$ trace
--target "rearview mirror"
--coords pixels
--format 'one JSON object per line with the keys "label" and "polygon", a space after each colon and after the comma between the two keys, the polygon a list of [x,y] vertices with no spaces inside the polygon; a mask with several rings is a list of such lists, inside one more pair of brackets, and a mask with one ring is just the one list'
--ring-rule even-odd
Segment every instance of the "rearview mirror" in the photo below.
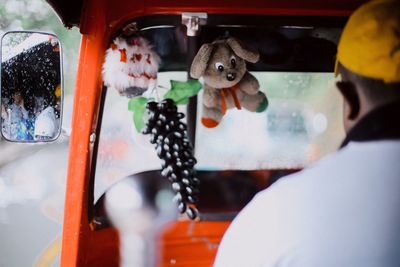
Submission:
{"label": "rearview mirror", "polygon": [[61,46],[58,39],[55,35],[46,33],[19,31],[21,32],[9,32],[4,35],[1,40],[1,133],[4,138],[10,141],[25,142],[44,142],[53,141],[57,139],[61,131],[61,122],[63,91],[62,72],[62,59]]}

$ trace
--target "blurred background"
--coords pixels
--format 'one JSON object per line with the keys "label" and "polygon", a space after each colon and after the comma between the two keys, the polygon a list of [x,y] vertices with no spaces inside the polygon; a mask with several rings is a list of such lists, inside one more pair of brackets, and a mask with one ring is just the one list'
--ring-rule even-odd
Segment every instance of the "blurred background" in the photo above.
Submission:
{"label": "blurred background", "polygon": [[49,5],[43,0],[2,0],[0,6],[0,37],[8,31],[23,30],[43,31],[56,34],[59,38],[62,45],[64,81],[64,97],[62,135],[56,142],[48,144],[32,145],[7,142],[0,138],[0,267],[49,266],[59,266],[59,253],[60,253],[66,173],[74,87],[80,39],[79,29],[66,29]]}

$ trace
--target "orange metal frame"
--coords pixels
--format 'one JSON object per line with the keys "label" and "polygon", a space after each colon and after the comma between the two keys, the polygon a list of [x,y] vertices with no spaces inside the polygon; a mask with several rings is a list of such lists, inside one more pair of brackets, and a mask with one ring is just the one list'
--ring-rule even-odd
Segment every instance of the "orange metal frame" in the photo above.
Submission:
{"label": "orange metal frame", "polygon": [[[184,12],[203,12],[219,14],[299,15],[340,16],[346,16],[363,1],[353,1],[349,2],[345,0],[329,1],[310,0],[306,1],[250,0],[243,1],[237,0],[222,0],[218,1],[204,0],[187,1],[151,0],[146,1],[86,0],[82,11],[80,28],[82,36],[74,102],[73,121],[73,127],[70,143],[70,150],[65,205],[61,263],[62,267],[79,266],[118,266],[118,240],[116,232],[113,228],[95,231],[90,228],[88,215],[89,205],[89,176],[92,151],[92,145],[89,140],[89,136],[95,132],[99,107],[102,86],[101,69],[103,62],[104,53],[112,37],[119,28],[136,17],[158,14],[180,14]],[[161,257],[160,265],[165,266],[172,264],[169,260],[174,257],[182,266],[210,266],[216,252],[216,246],[210,246],[204,242],[191,243],[195,238],[188,239],[188,230],[192,231],[190,236],[203,235],[210,237],[207,242],[217,245],[230,222],[178,222],[168,231],[159,246],[171,245],[175,248],[166,252]],[[193,265],[190,259],[190,255],[197,255],[203,259],[198,265]]]}

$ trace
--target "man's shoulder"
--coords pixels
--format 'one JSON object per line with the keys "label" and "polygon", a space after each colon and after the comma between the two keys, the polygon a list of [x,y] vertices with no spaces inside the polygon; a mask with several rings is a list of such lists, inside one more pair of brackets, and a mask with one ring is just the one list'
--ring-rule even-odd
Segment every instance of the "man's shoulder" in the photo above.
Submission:
{"label": "man's shoulder", "polygon": [[[352,143],[336,152],[327,156],[315,163],[296,173],[283,177],[266,189],[258,193],[250,203],[250,207],[264,206],[268,203],[278,203],[301,204],[302,199],[318,198],[319,194],[322,198],[326,197],[324,193],[331,190],[332,187],[336,187],[347,181],[350,177],[356,180],[364,180],[368,178],[368,174],[371,170],[382,169],[391,169],[400,168],[398,164],[392,164],[400,158],[400,141],[390,140],[388,141],[367,142],[359,143]],[[356,176],[360,173],[367,174],[364,176]]]}
{"label": "man's shoulder", "polygon": [[316,163],[300,171],[290,175],[281,178],[269,187],[266,189],[258,193],[256,199],[261,199],[265,197],[272,198],[281,197],[283,193],[288,192],[284,195],[298,193],[308,188],[312,188],[323,182],[323,180],[327,179],[327,176],[333,176],[338,170],[337,165],[340,164],[342,156],[340,152],[338,152],[328,156]]}
{"label": "man's shoulder", "polygon": [[[333,229],[343,222],[339,221],[343,218],[344,226],[347,222],[345,214],[350,214],[354,210],[366,210],[357,208],[358,203],[363,207],[372,194],[385,195],[388,187],[394,190],[400,185],[398,178],[400,171],[400,165],[395,163],[400,155],[400,141],[385,141],[383,142],[371,142],[359,144],[351,144],[337,152],[321,160],[317,163],[297,173],[282,178],[265,190],[257,194],[235,219],[225,235],[217,258],[219,263],[231,263],[227,265],[220,264],[215,266],[259,266],[261,262],[267,266],[273,266],[274,261],[280,258],[299,244],[306,246],[312,238],[321,236],[328,229]],[[249,264],[241,261],[242,258],[251,259],[257,264]],[[359,192],[358,197],[359,203],[354,201],[354,192]],[[246,250],[247,244],[255,244],[252,250]],[[264,257],[267,250],[269,257]],[[334,235],[329,237],[334,239]],[[235,257],[231,255],[240,255]]]}
{"label": "man's shoulder", "polygon": [[[308,169],[292,175],[282,178],[265,190],[258,193],[252,200],[238,215],[232,223],[225,234],[219,250],[215,266],[258,266],[261,262],[265,262],[265,252],[268,251],[269,259],[276,259],[295,242],[302,231],[298,231],[297,225],[299,221],[297,218],[303,209],[304,203],[304,196],[310,196],[310,187],[306,185],[314,186],[310,181],[315,174],[322,166],[319,164]],[[247,247],[251,244],[252,249],[248,251]]]}

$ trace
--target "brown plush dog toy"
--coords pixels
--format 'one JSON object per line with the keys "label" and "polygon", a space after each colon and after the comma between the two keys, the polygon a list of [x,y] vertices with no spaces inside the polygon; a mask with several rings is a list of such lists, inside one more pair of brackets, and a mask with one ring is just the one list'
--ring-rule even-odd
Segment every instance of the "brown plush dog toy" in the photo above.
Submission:
{"label": "brown plush dog toy", "polygon": [[213,43],[203,44],[199,50],[192,63],[190,73],[192,77],[197,79],[202,76],[204,80],[203,105],[202,123],[205,127],[212,128],[217,126],[228,109],[235,107],[238,109],[244,108],[252,112],[262,112],[267,108],[268,104],[267,96],[259,90],[259,84],[257,79],[251,74],[247,70],[245,61],[256,63],[259,59],[259,54],[250,50],[246,50],[240,42],[234,38],[214,41]]}

